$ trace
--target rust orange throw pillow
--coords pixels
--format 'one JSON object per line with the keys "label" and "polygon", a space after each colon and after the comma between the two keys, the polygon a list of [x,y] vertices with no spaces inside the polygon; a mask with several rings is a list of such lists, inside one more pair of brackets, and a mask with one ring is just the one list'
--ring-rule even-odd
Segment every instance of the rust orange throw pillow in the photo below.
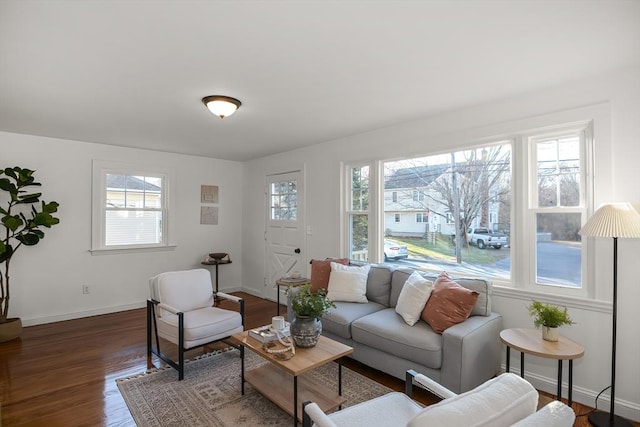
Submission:
{"label": "rust orange throw pillow", "polygon": [[343,258],[341,259],[313,260],[311,262],[311,290],[316,291],[320,289],[328,289],[328,284],[331,271],[330,263],[334,262],[345,265],[349,265],[349,258]]}
{"label": "rust orange throw pillow", "polygon": [[452,280],[446,273],[442,273],[434,283],[431,295],[420,317],[429,324],[435,332],[440,334],[449,327],[462,322],[468,318],[473,309],[479,295],[478,292],[465,288]]}

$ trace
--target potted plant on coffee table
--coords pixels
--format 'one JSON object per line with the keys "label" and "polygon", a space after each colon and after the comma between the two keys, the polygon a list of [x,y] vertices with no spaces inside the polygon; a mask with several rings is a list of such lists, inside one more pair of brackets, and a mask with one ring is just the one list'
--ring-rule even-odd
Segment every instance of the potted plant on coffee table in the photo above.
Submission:
{"label": "potted plant on coffee table", "polygon": [[534,324],[536,328],[542,327],[542,331],[543,339],[552,342],[558,341],[558,327],[565,325],[569,325],[573,324],[566,307],[560,307],[556,305],[543,303],[535,300],[527,307],[530,315],[534,318]]}
{"label": "potted plant on coffee table", "polygon": [[22,328],[21,318],[8,318],[10,297],[10,264],[18,249],[23,246],[33,246],[38,244],[45,235],[42,228],[48,228],[59,223],[59,219],[53,216],[59,205],[56,201],[48,202],[40,201],[41,193],[32,191],[30,187],[42,185],[35,181],[33,175],[34,171],[17,167],[0,169],[0,342],[11,340],[20,336]]}
{"label": "potted plant on coffee table", "polygon": [[335,304],[327,298],[327,294],[325,289],[319,289],[317,292],[312,290],[310,284],[299,286],[295,295],[291,300],[291,308],[296,317],[292,321],[290,326],[291,334],[296,345],[300,347],[312,347],[316,345],[322,330],[322,326],[320,318],[331,308],[336,308]]}

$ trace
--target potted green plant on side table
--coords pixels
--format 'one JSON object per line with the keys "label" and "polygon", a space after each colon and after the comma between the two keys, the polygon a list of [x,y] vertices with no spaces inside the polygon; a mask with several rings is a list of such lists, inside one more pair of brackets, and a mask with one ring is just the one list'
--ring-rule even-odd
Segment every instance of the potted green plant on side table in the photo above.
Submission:
{"label": "potted green plant on side table", "polygon": [[291,322],[290,331],[296,345],[300,347],[312,347],[316,345],[322,330],[322,325],[320,319],[330,308],[336,308],[335,304],[327,298],[326,289],[321,289],[314,292],[311,288],[310,284],[299,286],[295,295],[291,300],[291,308],[296,317]]}
{"label": "potted green plant on side table", "polygon": [[542,327],[542,335],[544,340],[555,342],[558,341],[558,327],[565,325],[570,325],[574,323],[569,316],[568,311],[566,307],[560,307],[556,305],[543,303],[535,300],[527,307],[530,315],[534,318],[534,324],[536,328]]}

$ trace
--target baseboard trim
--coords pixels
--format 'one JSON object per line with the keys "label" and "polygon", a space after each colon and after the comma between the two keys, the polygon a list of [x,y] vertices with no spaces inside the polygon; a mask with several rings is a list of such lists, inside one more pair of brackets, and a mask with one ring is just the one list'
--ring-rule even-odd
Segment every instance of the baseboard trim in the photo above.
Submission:
{"label": "baseboard trim", "polygon": [[124,311],[146,307],[146,301],[144,301],[139,303],[107,307],[84,311],[63,314],[59,315],[34,318],[22,318],[23,326],[31,326],[75,319]]}
{"label": "baseboard trim", "polygon": [[[557,392],[557,379],[546,377],[529,371],[525,371],[525,378],[538,390],[551,394],[555,396]],[[640,404],[616,397],[616,410],[615,414],[625,418],[636,422],[640,422]],[[595,407],[595,401],[596,397],[600,391],[595,391],[581,387],[575,385],[575,377],[574,375],[573,398],[574,401],[590,407]],[[603,393],[598,399],[598,408],[608,412],[610,407],[610,395]],[[568,395],[568,383],[563,380],[562,387],[563,398],[566,399]],[[520,375],[520,369],[512,367],[510,372]],[[502,372],[506,372],[506,365],[501,365]],[[578,416],[584,414],[575,414]]]}
{"label": "baseboard trim", "polygon": [[[28,318],[22,318],[22,323],[24,327],[51,323],[82,318],[131,310],[146,307],[146,300],[139,303],[121,305],[76,312],[62,314],[51,316]],[[262,294],[252,289],[245,289],[241,287],[227,288],[219,291],[228,293],[237,292],[244,292],[260,298],[264,298]],[[265,298],[274,302],[276,302],[269,298]]]}

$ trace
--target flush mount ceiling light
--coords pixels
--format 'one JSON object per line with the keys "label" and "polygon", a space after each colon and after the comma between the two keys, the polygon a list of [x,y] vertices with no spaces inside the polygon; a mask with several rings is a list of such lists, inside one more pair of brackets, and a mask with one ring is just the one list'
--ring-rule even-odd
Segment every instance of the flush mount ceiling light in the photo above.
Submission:
{"label": "flush mount ceiling light", "polygon": [[222,119],[233,114],[241,105],[241,101],[232,97],[216,95],[207,96],[202,99],[202,101],[207,108],[215,115]]}

